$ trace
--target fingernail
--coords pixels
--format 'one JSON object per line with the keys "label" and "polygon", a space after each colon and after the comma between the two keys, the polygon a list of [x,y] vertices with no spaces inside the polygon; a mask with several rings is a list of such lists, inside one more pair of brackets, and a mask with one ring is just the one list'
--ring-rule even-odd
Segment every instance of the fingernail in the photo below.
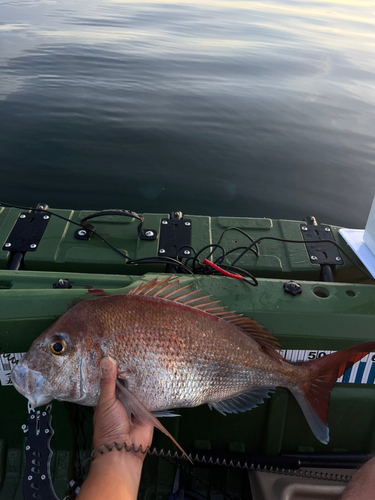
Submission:
{"label": "fingernail", "polygon": [[101,378],[108,374],[116,363],[111,357],[106,357],[102,358],[100,366],[100,372]]}

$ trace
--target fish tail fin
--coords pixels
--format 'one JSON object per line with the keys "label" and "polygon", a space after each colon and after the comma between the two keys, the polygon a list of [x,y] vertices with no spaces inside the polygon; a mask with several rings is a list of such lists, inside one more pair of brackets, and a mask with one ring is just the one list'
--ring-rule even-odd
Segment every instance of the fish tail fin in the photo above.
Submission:
{"label": "fish tail fin", "polygon": [[375,342],[366,342],[309,362],[301,363],[302,367],[307,371],[306,375],[301,381],[299,386],[290,389],[300,406],[311,429],[316,438],[323,443],[327,444],[329,440],[329,431],[327,425],[327,421],[328,407],[331,391],[336,382],[336,380],[344,374],[346,370],[370,352],[375,350]]}

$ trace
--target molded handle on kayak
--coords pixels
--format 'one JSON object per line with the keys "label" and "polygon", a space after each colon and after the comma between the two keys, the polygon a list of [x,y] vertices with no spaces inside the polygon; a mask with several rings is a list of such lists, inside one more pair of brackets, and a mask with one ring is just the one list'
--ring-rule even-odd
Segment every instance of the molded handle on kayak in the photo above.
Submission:
{"label": "molded handle on kayak", "polygon": [[[155,240],[157,236],[157,231],[153,230],[148,230],[141,228],[144,221],[144,217],[140,215],[135,212],[123,209],[107,209],[97,212],[93,213],[85,217],[81,221],[81,226],[91,232],[91,233],[96,231],[95,227],[88,223],[87,221],[91,219],[103,216],[112,215],[126,216],[127,217],[134,218],[140,221],[137,229],[139,238],[143,240]],[[78,239],[89,239],[90,235],[86,236]]]}
{"label": "molded handle on kayak", "polygon": [[87,226],[86,222],[90,219],[91,219],[102,216],[111,215],[127,216],[128,217],[138,219],[142,224],[145,218],[136,213],[135,212],[122,209],[105,209],[107,210],[102,210],[89,215],[85,217],[81,220],[81,225],[83,226]]}

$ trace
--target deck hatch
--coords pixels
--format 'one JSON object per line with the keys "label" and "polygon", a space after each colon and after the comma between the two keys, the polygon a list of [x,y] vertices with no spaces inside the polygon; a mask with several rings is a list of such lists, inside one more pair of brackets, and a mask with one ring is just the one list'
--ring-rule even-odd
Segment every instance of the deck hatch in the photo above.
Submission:
{"label": "deck hatch", "polygon": [[8,237],[2,248],[3,251],[16,252],[21,252],[36,251],[49,221],[50,217],[49,215],[43,212],[22,212],[19,216]]}
{"label": "deck hatch", "polygon": [[169,219],[162,219],[160,227],[160,237],[158,254],[164,256],[175,258],[185,258],[190,256],[191,234],[191,220],[175,218]]}
{"label": "deck hatch", "polygon": [[[301,232],[306,243],[306,248],[310,258],[311,263],[322,265],[342,265],[343,261],[336,245],[330,243],[330,241],[335,241],[329,226],[318,225],[313,217],[309,217],[306,224],[301,224],[300,226]],[[308,242],[313,240],[314,242],[310,243]]]}

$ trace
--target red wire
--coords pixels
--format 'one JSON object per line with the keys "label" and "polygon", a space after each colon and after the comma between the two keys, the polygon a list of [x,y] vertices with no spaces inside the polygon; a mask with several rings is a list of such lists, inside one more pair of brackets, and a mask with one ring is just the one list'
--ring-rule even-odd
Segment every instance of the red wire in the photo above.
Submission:
{"label": "red wire", "polygon": [[210,261],[206,259],[204,259],[203,263],[209,266],[223,274],[223,275],[237,279],[241,280],[245,279],[240,274],[236,273],[231,273],[227,271],[226,271]]}

